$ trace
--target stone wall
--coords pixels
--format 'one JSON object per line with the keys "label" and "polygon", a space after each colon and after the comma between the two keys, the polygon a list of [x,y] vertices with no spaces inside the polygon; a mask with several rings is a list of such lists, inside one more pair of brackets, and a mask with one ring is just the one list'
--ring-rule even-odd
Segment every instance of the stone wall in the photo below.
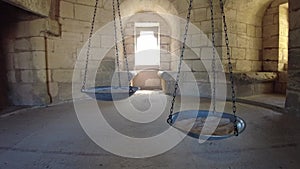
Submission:
{"label": "stone wall", "polygon": [[[9,5],[5,2],[1,2],[1,7],[5,7],[1,11],[3,15],[1,28],[2,54],[5,59],[7,76],[8,90],[7,90],[10,103],[14,105],[38,105],[51,103],[47,88],[47,67],[46,37],[51,34],[59,35],[59,28],[57,22],[54,21],[48,18],[42,18],[34,13],[28,12],[16,7]],[[48,8],[45,7],[46,12]],[[30,11],[31,8],[27,10]]]}
{"label": "stone wall", "polygon": [[47,83],[47,64],[46,37],[48,33],[59,34],[57,23],[47,19],[36,19],[29,21],[20,21],[14,24],[12,28],[16,30],[6,41],[8,46],[7,60],[8,64],[7,71],[8,69],[8,80],[10,88],[10,97],[14,105],[23,105],[46,104],[50,102],[50,98],[48,94]]}
{"label": "stone wall", "polygon": [[[232,51],[233,65],[235,71],[240,72],[251,72],[262,71],[262,30],[261,15],[258,11],[264,6],[258,6],[255,1],[251,3],[242,1],[236,2],[230,1],[226,3],[226,11],[229,28],[228,29],[230,33],[229,35],[231,51]],[[225,66],[227,61],[224,58]],[[252,11],[249,10],[251,7]]]}
{"label": "stone wall", "polygon": [[270,5],[266,11],[263,21],[263,62],[263,70],[266,71],[274,71],[274,72],[286,70],[287,63],[288,39],[288,8],[287,3],[286,5],[287,0],[275,0]]}
{"label": "stone wall", "polygon": [[[76,85],[81,85],[84,72],[83,68],[85,63],[85,59],[78,57],[86,52],[81,50],[85,46],[89,35],[93,13],[95,0],[59,0],[59,12],[56,17],[57,22],[50,19],[34,19],[18,22],[15,27],[16,36],[12,38],[9,47],[10,51],[9,53],[15,57],[8,57],[13,64],[13,67],[9,69],[8,78],[12,86],[18,86],[15,91],[19,91],[23,94],[14,96],[22,96],[22,101],[17,102],[21,104],[27,104],[26,93],[32,93],[36,92],[39,99],[47,103],[51,100],[53,102],[61,102],[72,98],[72,79],[76,62],[80,65],[81,69],[78,74],[74,74]],[[265,9],[269,6],[271,0],[257,0],[249,2],[245,0],[238,2],[234,0],[226,1],[226,12],[229,29],[230,47],[232,54],[234,72],[251,72],[262,71],[262,21]],[[194,2],[192,14],[192,23],[197,27],[190,29],[188,37],[188,49],[186,50],[184,62],[192,71],[198,80],[204,79],[208,80],[205,67],[199,59],[202,56],[207,58],[209,42],[200,40],[207,36],[210,38],[211,31],[210,10],[209,5],[207,0],[198,0]],[[89,67],[97,70],[96,83],[104,85],[110,84],[115,69],[114,44],[114,39],[111,29],[109,33],[105,32],[94,37],[92,47],[93,53],[89,63]],[[175,15],[185,19],[188,6],[188,1],[178,0],[124,0],[121,5],[122,16],[131,16],[136,13],[143,12],[165,13]],[[168,51],[163,59],[162,69],[176,71],[177,67],[180,50],[180,42],[183,30],[176,30],[176,24],[166,20],[174,37],[161,38],[162,47]],[[95,31],[112,21],[112,7],[111,0],[99,0],[98,10],[96,20]],[[222,34],[222,24],[220,18],[219,4],[216,0],[215,9],[217,13],[215,17],[216,31],[216,43],[219,54],[222,54],[224,50],[224,40]],[[104,59],[98,68],[99,59],[96,52],[105,53]],[[227,59],[221,57],[223,64],[226,70]],[[195,28],[198,28],[204,32],[195,34]],[[133,50],[132,45],[128,44],[128,51]],[[132,42],[128,36],[127,42]],[[34,100],[30,103],[40,103]],[[171,60],[171,65],[167,62]],[[128,33],[129,29],[125,31]]]}
{"label": "stone wall", "polygon": [[287,82],[287,74],[288,52],[288,7],[287,0],[274,0],[269,6],[265,13],[263,21],[263,71],[278,72],[278,78],[275,84],[275,92],[285,94],[286,90]]}
{"label": "stone wall", "polygon": [[289,73],[288,80],[288,85],[287,94],[286,107],[288,112],[300,116],[300,84],[300,58],[300,19],[299,21],[300,13],[300,1],[296,0],[289,0],[290,23],[289,42],[289,50],[288,75]]}

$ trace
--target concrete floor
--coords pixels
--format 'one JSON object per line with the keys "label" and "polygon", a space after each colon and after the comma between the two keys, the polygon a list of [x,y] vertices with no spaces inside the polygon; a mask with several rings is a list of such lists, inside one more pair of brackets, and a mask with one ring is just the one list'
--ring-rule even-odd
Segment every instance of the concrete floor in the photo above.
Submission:
{"label": "concrete floor", "polygon": [[[233,137],[228,139],[215,141],[208,141],[202,144],[198,144],[198,140],[187,137],[175,147],[169,151],[160,155],[149,158],[137,159],[125,158],[117,156],[105,151],[93,142],[86,134],[81,127],[74,110],[73,103],[67,103],[44,108],[29,109],[10,116],[2,116],[0,119],[0,169],[85,169],[175,169],[283,169],[300,169],[300,119],[295,117],[278,113],[272,110],[240,103],[238,103],[238,115],[244,119],[247,123],[247,129],[238,137]],[[144,132],[147,127],[147,132],[152,134],[164,129],[167,125],[165,123],[165,115],[158,119],[155,125],[132,129],[125,126],[118,122],[118,116],[108,112],[105,117],[110,119],[111,124],[116,128],[129,135],[133,135]],[[99,102],[100,107],[104,107],[108,110],[112,107],[112,103],[108,102]],[[230,102],[226,106],[227,112],[230,112]],[[137,95],[130,99],[139,99]],[[168,111],[166,107],[166,116]],[[143,104],[139,102],[138,105]]]}

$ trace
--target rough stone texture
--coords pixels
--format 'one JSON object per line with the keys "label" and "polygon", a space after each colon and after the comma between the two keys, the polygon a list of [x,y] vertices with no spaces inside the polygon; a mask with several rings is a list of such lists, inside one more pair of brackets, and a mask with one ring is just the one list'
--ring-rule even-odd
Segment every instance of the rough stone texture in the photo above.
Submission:
{"label": "rough stone texture", "polygon": [[[300,105],[299,107],[300,97],[299,73],[300,71],[299,60],[300,46],[296,45],[299,44],[300,34],[293,34],[289,33],[289,57],[288,78],[288,84],[287,93],[286,108],[290,114],[295,114],[300,117]],[[297,13],[300,13],[300,5],[299,1],[295,0],[289,0],[290,12],[290,17],[293,16],[297,15]],[[296,32],[300,30],[300,28],[294,25],[299,25],[299,19],[294,19],[296,20],[290,20],[290,32],[294,32]]]}
{"label": "rough stone texture", "polygon": [[[233,74],[235,85],[234,87],[236,91],[236,96],[239,97],[249,96],[267,93],[274,93],[274,85],[276,81],[277,77],[277,73],[267,72],[250,72],[248,73],[235,73]],[[189,72],[183,72],[181,75],[181,83],[183,83],[182,88],[190,83],[194,83],[196,81],[198,86],[201,97],[211,97],[211,91],[212,91],[210,83],[207,72],[202,72],[201,74],[197,73],[197,74]],[[167,94],[172,95],[174,88],[175,81],[174,78],[176,76],[176,72],[166,72],[162,71],[158,73],[162,80],[162,87],[163,91]],[[222,85],[226,85],[227,91],[227,98],[231,98],[231,89],[230,82],[231,81],[227,80],[227,82],[218,82]],[[193,92],[195,93],[184,92],[183,96],[184,95],[193,96],[199,96],[199,93]],[[229,75],[230,74],[225,74],[228,80]],[[181,94],[179,91],[178,93],[180,96]]]}
{"label": "rough stone texture", "polygon": [[[285,71],[287,67],[288,49],[288,29],[289,31],[288,22],[288,7],[287,0],[274,0],[269,6],[265,13],[263,21],[263,61],[264,59],[263,66],[263,71]],[[273,64],[277,60],[277,65]]]}
{"label": "rough stone texture", "polygon": [[[11,38],[7,47],[9,52],[8,63],[8,80],[13,84],[24,83],[31,84],[38,80],[42,82],[46,79],[47,85],[53,102],[60,102],[71,98],[71,92],[61,93],[68,90],[72,82],[72,74],[76,63],[84,67],[85,60],[79,57],[82,48],[88,39],[91,23],[94,1],[90,0],[63,0],[59,1],[60,8],[57,18],[57,22],[49,19],[39,19],[19,21],[15,24],[15,37]],[[263,40],[263,36],[279,34],[286,35],[286,32],[279,29],[271,29],[268,25],[281,23],[273,17],[279,17],[279,6],[283,1],[275,1],[271,4],[272,0],[256,0],[250,1],[244,0],[238,1],[230,0],[225,3],[233,68],[235,72],[256,72],[265,70],[272,71],[278,71],[278,67],[284,67],[278,55],[286,53],[286,49],[274,52],[273,47],[279,47],[283,44],[273,44],[274,39]],[[167,70],[176,71],[180,54],[180,48],[183,30],[178,30],[178,24],[163,18],[158,13],[169,13],[185,18],[188,5],[187,1],[177,0],[155,0],[151,1],[143,0],[123,0],[121,4],[122,16],[129,16],[138,13],[124,22],[124,31],[126,35],[126,48],[128,52],[129,68],[134,69],[135,38],[134,33],[134,21],[159,21],[161,34],[160,42],[161,48],[161,57],[160,70]],[[185,55],[186,70],[191,69],[194,75],[201,79],[205,68],[199,58],[208,60],[211,56],[211,49],[208,41],[202,40],[207,37],[211,38],[210,8],[206,0],[194,1],[192,16],[192,23],[204,33],[196,33],[195,28],[190,28],[187,42],[188,48]],[[91,46],[102,50],[92,49],[89,67],[98,71],[96,82],[100,84],[110,84],[115,69],[114,60],[114,39],[112,32],[105,32],[94,40]],[[224,50],[224,38],[222,32],[223,25],[220,18],[219,5],[217,1],[215,6],[216,42],[217,48],[224,67],[227,72],[226,50]],[[95,30],[97,30],[112,20],[111,1],[106,0],[99,1]],[[107,51],[105,59],[98,69],[97,61],[99,60],[97,53],[103,53]],[[298,30],[293,30],[292,35],[295,42],[290,45],[299,46]],[[75,75],[80,85],[83,70],[79,70],[80,74]],[[295,58],[293,63],[289,63],[292,68],[296,68],[298,62]],[[290,17],[297,18],[300,12],[293,12]],[[121,55],[121,69],[124,70],[124,59]],[[292,27],[299,27],[298,23],[291,23]],[[296,49],[290,49],[290,53],[297,53]],[[258,88],[252,85],[251,91]],[[263,48],[264,44],[272,49]],[[271,31],[262,31],[267,27]],[[270,62],[265,65],[265,61]]]}
{"label": "rough stone texture", "polygon": [[[13,5],[20,2],[17,6],[23,9],[26,8],[27,12],[22,11],[21,9],[6,5],[7,15],[5,19],[6,24],[2,25],[1,30],[4,30],[4,35],[1,35],[1,41],[5,42],[5,45],[1,48],[3,56],[6,57],[7,69],[8,97],[12,105],[45,105],[50,103],[51,97],[48,93],[47,76],[48,78],[47,70],[47,50],[46,37],[52,35],[59,35],[59,25],[56,21],[49,18],[41,18],[29,12],[37,13],[39,11],[30,11],[33,10],[42,10],[40,14],[48,17],[50,8],[50,0],[49,0],[39,2],[35,1],[11,1]],[[0,5],[7,4],[2,1]],[[11,15],[12,12],[15,16]],[[49,6],[43,6],[48,4]]]}
{"label": "rough stone texture", "polygon": [[31,1],[25,0],[3,0],[11,4],[21,8],[27,11],[32,12],[36,14],[48,17],[50,13],[51,5],[51,0],[29,0]]}

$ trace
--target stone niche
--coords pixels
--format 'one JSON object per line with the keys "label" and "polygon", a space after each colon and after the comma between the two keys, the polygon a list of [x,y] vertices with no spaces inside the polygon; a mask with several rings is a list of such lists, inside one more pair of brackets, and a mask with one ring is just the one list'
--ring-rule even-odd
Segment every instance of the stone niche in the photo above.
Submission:
{"label": "stone niche", "polygon": [[3,81],[3,85],[0,86],[1,90],[6,89],[7,94],[3,100],[5,100],[12,105],[41,105],[48,104],[51,99],[49,96],[47,88],[47,54],[46,50],[47,46],[46,42],[46,38],[51,35],[59,35],[59,24],[54,20],[50,19],[50,11],[51,1],[49,0],[38,1],[28,0],[6,0],[4,1],[0,1],[1,24],[0,29],[1,29],[0,38],[1,45],[0,50],[1,51],[0,60],[6,64],[5,68],[2,68],[6,75],[5,79]]}
{"label": "stone niche", "polygon": [[[244,72],[242,73],[233,73],[234,83],[235,92],[237,97],[242,97],[274,92],[274,83],[277,78],[277,74],[273,72]],[[182,72],[181,74],[180,83],[185,94],[181,94],[180,89],[179,90],[178,95],[194,96],[198,96],[206,98],[210,98],[212,89],[211,82],[209,79],[209,74],[206,72]],[[174,90],[175,81],[174,77],[176,77],[177,72],[171,72],[161,71],[157,74],[162,78],[162,88],[164,92],[169,95],[173,95],[172,94]],[[231,83],[229,80],[229,74],[225,73],[226,78],[226,82],[217,82],[216,86],[217,85],[224,86],[227,90],[227,98],[231,98]],[[189,90],[194,88],[189,85],[196,82],[198,90]],[[199,91],[199,93],[195,93],[195,91]],[[218,72],[216,75],[218,76]]]}

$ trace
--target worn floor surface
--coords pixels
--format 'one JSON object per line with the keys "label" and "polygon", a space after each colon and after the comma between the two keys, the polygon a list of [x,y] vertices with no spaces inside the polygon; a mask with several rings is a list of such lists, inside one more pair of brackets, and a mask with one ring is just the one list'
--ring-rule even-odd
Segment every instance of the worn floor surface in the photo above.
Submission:
{"label": "worn floor surface", "polygon": [[[7,117],[4,116],[0,118],[0,169],[103,169],[197,169],[300,169],[300,119],[289,115],[278,113],[272,110],[240,103],[238,103],[238,115],[244,119],[247,123],[247,129],[238,137],[233,137],[228,139],[215,141],[208,141],[202,144],[198,144],[198,140],[187,137],[180,143],[169,151],[154,157],[139,159],[126,158],[117,156],[106,151],[101,148],[90,139],[81,127],[74,110],[73,102],[43,108],[29,109]],[[165,121],[168,111],[168,104],[163,115],[152,123],[148,124],[141,124],[139,128],[117,115],[112,102],[99,102],[99,107],[103,110],[103,114],[114,128],[127,135],[141,137],[145,137],[148,135],[158,134],[167,128]],[[150,103],[146,100],[141,102],[140,94],[132,97],[130,103],[135,106],[138,110],[145,111]],[[230,112],[231,103],[226,104],[226,111]]]}

